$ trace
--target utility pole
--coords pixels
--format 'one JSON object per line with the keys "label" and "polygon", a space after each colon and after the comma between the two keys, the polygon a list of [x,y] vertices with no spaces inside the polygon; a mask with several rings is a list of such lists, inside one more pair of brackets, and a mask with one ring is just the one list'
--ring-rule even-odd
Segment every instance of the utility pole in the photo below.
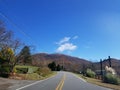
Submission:
{"label": "utility pole", "polygon": [[63,62],[63,68],[62,66],[64,72],[64,59],[63,61],[62,64]]}
{"label": "utility pole", "polygon": [[101,71],[101,77],[103,80],[103,71],[102,67],[103,67],[102,63],[102,59],[100,59],[100,63]]}
{"label": "utility pole", "polygon": [[108,56],[109,64],[110,68],[111,66],[111,60],[110,56]]}

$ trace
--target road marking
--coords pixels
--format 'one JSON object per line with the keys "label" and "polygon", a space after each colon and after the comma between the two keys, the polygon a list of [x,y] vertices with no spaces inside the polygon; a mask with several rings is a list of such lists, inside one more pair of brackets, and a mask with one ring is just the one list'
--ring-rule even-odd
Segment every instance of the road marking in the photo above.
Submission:
{"label": "road marking", "polygon": [[49,78],[43,80],[37,81],[31,84],[26,85],[15,90],[20,90],[24,88],[27,88],[28,87],[36,84],[47,80],[52,78],[56,76],[56,75]]}
{"label": "road marking", "polygon": [[56,89],[57,90],[62,90],[62,86],[63,87],[66,76],[65,73],[61,80]]}
{"label": "road marking", "polygon": [[62,86],[63,87],[66,76],[64,73],[63,81],[61,85],[59,90],[62,90]]}

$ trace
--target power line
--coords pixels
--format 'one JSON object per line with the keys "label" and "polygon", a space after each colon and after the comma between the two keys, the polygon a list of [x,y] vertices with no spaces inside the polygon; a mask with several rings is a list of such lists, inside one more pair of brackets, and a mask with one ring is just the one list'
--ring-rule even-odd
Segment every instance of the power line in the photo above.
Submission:
{"label": "power line", "polygon": [[32,39],[30,36],[23,31],[22,32],[21,28],[19,28],[15,23],[14,24],[10,18],[9,18],[4,14],[0,11],[0,15],[8,21],[15,27],[17,28],[17,30],[29,39]]}
{"label": "power line", "polygon": [[[28,38],[31,44],[36,43],[33,39],[20,28],[14,23],[13,23],[11,19],[9,18],[4,14],[0,11],[0,16],[1,16],[11,23],[14,27],[16,27],[19,32]],[[31,46],[34,47],[34,46],[35,45]]]}
{"label": "power line", "polygon": [[[15,29],[18,31],[29,39],[29,42],[32,44],[36,43],[33,38],[26,33],[19,27],[18,26],[18,25],[13,22],[9,17],[2,12],[0,10],[0,16],[1,16],[7,20],[7,21],[11,23],[11,25],[12,25],[17,28]],[[8,9],[9,7],[7,5],[5,0],[1,0]],[[34,46],[35,45],[31,46],[34,47]]]}
{"label": "power line", "polygon": [[[17,30],[29,39],[33,40],[32,39],[28,34],[27,34],[19,27],[14,23],[13,22],[9,17],[2,12],[0,10],[0,15],[13,25],[13,26],[17,28]],[[8,7],[5,0],[3,0],[1,1],[5,3],[4,4],[8,9]]]}

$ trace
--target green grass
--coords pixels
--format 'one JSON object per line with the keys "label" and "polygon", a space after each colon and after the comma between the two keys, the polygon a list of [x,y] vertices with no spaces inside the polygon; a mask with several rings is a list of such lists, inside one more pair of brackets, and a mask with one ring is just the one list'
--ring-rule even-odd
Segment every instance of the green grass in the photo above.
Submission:
{"label": "green grass", "polygon": [[16,65],[15,68],[28,68],[28,73],[33,73],[40,67],[30,66],[18,65]]}
{"label": "green grass", "polygon": [[32,68],[33,70],[37,70],[39,67],[34,66],[22,65],[17,65],[14,67],[19,68]]}
{"label": "green grass", "polygon": [[[26,81],[26,79],[29,80],[40,80],[48,78],[56,74],[56,72],[53,72],[48,68],[47,67],[41,68],[33,66],[28,66],[20,65],[16,65],[15,68],[28,68],[28,72],[26,74],[20,73],[16,73],[17,76],[23,78],[21,79],[25,79]],[[38,72],[38,70],[39,70],[39,71]]]}

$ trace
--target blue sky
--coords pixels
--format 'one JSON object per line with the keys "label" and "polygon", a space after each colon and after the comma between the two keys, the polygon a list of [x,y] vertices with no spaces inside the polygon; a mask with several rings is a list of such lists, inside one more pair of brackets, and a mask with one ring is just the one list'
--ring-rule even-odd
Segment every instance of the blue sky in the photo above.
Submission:
{"label": "blue sky", "polygon": [[[82,58],[83,58],[94,61],[100,61],[98,60],[102,58],[102,59],[106,58],[110,55],[112,57],[120,59],[120,4],[120,0],[0,0],[0,14],[0,19],[4,20],[8,28],[14,32],[15,37],[19,38],[28,45],[34,45],[36,48],[35,53],[41,52],[50,53],[61,53]],[[7,17],[10,20],[6,19],[6,18]]]}

